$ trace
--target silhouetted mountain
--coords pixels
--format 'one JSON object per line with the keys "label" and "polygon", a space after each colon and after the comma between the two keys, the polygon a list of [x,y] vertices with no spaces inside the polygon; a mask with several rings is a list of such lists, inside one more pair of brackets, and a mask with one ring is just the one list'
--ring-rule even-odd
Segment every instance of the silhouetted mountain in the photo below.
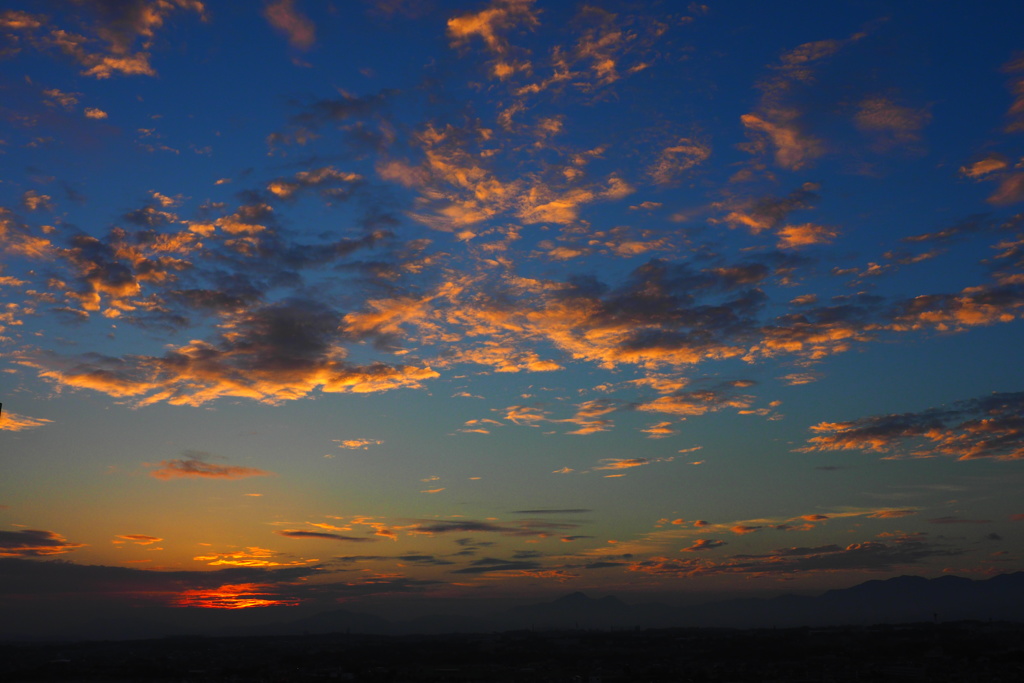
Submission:
{"label": "silhouetted mountain", "polygon": [[903,576],[885,580],[873,580],[845,589],[831,590],[817,597],[787,595],[769,599],[746,599],[718,602],[687,608],[681,611],[679,625],[698,626],[778,627],[921,622],[936,619],[947,621],[971,619],[1024,621],[1024,571],[985,580],[975,580],[951,576],[930,579],[914,576]]}
{"label": "silhouetted mountain", "polygon": [[979,581],[950,575],[930,580],[915,575],[868,581],[846,589],[830,590],[818,596],[785,595],[767,599],[736,599],[683,607],[655,603],[630,605],[612,596],[594,599],[578,591],[551,601],[471,616],[439,614],[398,621],[346,610],[335,610],[287,621],[291,608],[264,608],[257,610],[160,609],[112,613],[99,620],[68,619],[61,628],[43,629],[41,625],[0,626],[0,639],[147,638],[174,635],[258,636],[344,633],[392,635],[489,632],[523,630],[619,630],[639,628],[709,627],[746,628],[890,624],[938,621],[988,620],[1024,622],[1024,571]]}
{"label": "silhouetted mountain", "polygon": [[513,608],[497,616],[500,623],[507,624],[509,628],[558,629],[597,629],[620,628],[632,619],[634,608],[625,604],[613,596],[609,596],[599,599],[593,599],[580,592],[576,592],[546,603]]}
{"label": "silhouetted mountain", "polygon": [[269,631],[284,635],[318,634],[333,633],[352,633],[385,634],[394,632],[394,625],[385,619],[370,615],[346,610],[335,610],[317,614],[282,625],[265,627]]}

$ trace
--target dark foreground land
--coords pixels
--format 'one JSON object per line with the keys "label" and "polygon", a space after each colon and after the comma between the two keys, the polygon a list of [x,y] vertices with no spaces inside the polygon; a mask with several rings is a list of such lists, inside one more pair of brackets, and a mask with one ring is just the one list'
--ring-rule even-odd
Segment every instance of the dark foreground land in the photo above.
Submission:
{"label": "dark foreground land", "polygon": [[350,634],[240,638],[188,637],[133,641],[60,643],[0,643],[0,681],[196,681],[341,681],[393,683],[418,682],[563,682],[568,683],[750,681],[964,681],[992,683],[1024,680],[1024,623],[990,622],[960,622],[945,624],[919,624],[854,627],[770,629],[679,629],[620,631],[515,632],[434,636],[371,636]]}

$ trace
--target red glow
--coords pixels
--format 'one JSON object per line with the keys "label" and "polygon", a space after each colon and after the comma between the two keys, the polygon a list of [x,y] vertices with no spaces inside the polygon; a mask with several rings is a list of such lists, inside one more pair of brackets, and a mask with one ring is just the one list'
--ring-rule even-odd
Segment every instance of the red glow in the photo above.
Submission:
{"label": "red glow", "polygon": [[296,598],[285,598],[268,591],[268,586],[254,583],[225,585],[214,589],[194,589],[185,591],[177,596],[172,605],[180,607],[198,607],[214,609],[243,609],[255,607],[282,606],[294,606],[299,604],[300,600]]}

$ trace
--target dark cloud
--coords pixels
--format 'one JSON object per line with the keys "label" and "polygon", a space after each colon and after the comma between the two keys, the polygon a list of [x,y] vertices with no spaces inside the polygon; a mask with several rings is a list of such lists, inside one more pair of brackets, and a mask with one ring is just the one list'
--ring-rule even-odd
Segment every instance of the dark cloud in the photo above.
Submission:
{"label": "dark cloud", "polygon": [[85,565],[59,561],[37,561],[9,558],[0,560],[0,593],[12,595],[64,594],[69,595],[111,595],[140,596],[149,593],[174,593],[189,589],[216,588],[223,585],[248,583],[271,584],[279,583],[288,584],[321,573],[321,568],[314,566],[300,566],[273,568],[249,567],[233,567],[209,571],[165,570],[160,571],[98,565]]}
{"label": "dark cloud", "polygon": [[632,563],[629,570],[665,576],[695,576],[725,574],[786,574],[807,572],[858,571],[891,571],[918,564],[932,558],[960,556],[964,551],[910,538],[902,538],[890,543],[871,541],[856,543],[843,547],[832,544],[818,547],[798,548],[785,548],[761,555],[735,555],[720,563],[699,559],[653,558]]}
{"label": "dark cloud", "polygon": [[85,546],[84,544],[70,542],[61,535],[51,531],[43,530],[24,529],[19,531],[0,531],[0,557],[39,557],[63,554]]}
{"label": "dark cloud", "polygon": [[512,511],[512,514],[582,514],[593,512],[589,509],[575,508],[573,509],[537,509]]}
{"label": "dark cloud", "polygon": [[337,541],[356,542],[372,542],[380,539],[369,537],[355,537],[323,532],[317,532],[301,530],[274,530],[276,534],[289,538],[302,539],[317,539]]}
{"label": "dark cloud", "polygon": [[147,466],[153,468],[149,475],[159,479],[190,478],[205,478],[236,479],[257,476],[270,476],[274,473],[256,468],[213,464],[205,461],[209,454],[197,451],[185,451],[186,458],[161,461]]}
{"label": "dark cloud", "polygon": [[540,569],[543,566],[539,563],[530,561],[514,561],[491,558],[482,558],[473,562],[470,566],[451,571],[450,573],[457,574],[480,574],[498,572],[528,570]]}
{"label": "dark cloud", "polygon": [[[414,525],[408,529],[410,533],[433,535],[437,534],[474,532],[493,533],[508,536],[537,536],[546,537],[559,530],[576,528],[578,524],[545,522],[534,520],[528,520],[515,524],[498,524],[469,520],[445,521],[425,522]],[[478,546],[483,545],[469,539],[460,539],[456,542],[464,546]]]}
{"label": "dark cloud", "polygon": [[311,299],[291,299],[240,313],[221,324],[231,331],[221,334],[216,344],[198,341],[173,349],[161,357],[130,356],[123,359],[87,357],[74,364],[53,355],[39,356],[28,362],[48,366],[42,375],[63,385],[94,389],[115,396],[134,397],[142,404],[163,401],[176,404],[198,405],[223,396],[236,396],[272,403],[300,398],[318,389],[327,392],[376,392],[401,387],[419,387],[421,380],[437,377],[438,373],[428,367],[392,366],[379,362],[361,366],[344,362],[346,352],[337,345],[337,330],[341,316],[324,304]]}
{"label": "dark cloud", "polygon": [[799,188],[791,192],[785,197],[764,197],[732,212],[725,218],[726,222],[738,227],[742,226],[755,233],[765,230],[779,228],[792,211],[811,209],[819,199],[818,191],[819,187],[813,183],[806,183]]}

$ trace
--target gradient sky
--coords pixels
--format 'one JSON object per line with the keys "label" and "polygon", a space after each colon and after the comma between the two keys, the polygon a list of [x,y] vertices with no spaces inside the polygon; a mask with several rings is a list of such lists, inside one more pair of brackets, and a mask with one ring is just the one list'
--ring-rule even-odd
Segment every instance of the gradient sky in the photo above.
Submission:
{"label": "gradient sky", "polygon": [[0,389],[0,589],[21,606],[52,598],[205,606],[359,604],[415,598],[550,596],[577,590],[633,596],[821,589],[902,574],[983,576],[1024,569],[1024,325],[1024,4],[874,3],[364,0],[5,2],[0,14]]}

